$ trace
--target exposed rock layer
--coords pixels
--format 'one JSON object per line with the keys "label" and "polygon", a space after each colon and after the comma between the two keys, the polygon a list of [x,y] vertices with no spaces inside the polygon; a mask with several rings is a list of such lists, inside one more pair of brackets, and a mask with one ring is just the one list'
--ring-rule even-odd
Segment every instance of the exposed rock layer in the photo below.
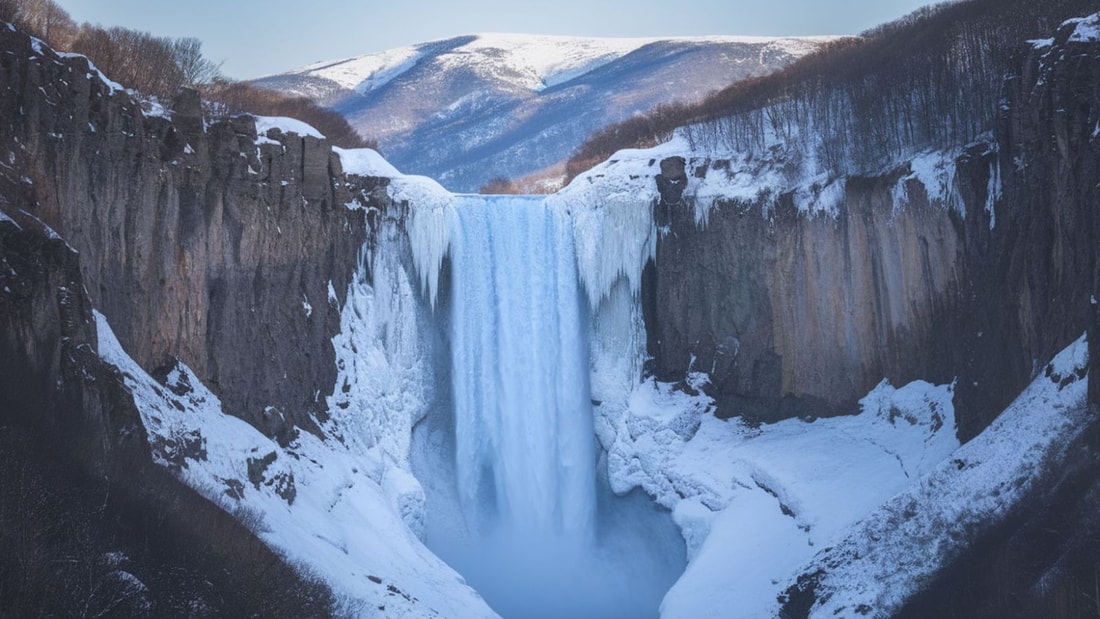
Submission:
{"label": "exposed rock layer", "polygon": [[310,413],[319,412],[336,379],[331,338],[339,329],[339,307],[367,232],[364,211],[344,207],[355,198],[368,205],[378,180],[345,178],[338,158],[325,140],[277,132],[257,142],[255,125],[247,115],[205,124],[197,96],[185,92],[176,100],[174,114],[144,114],[138,101],[100,80],[84,58],[63,58],[19,33],[0,28],[0,47],[9,51],[0,60],[0,155],[7,166],[0,175],[0,194],[23,199],[33,214],[51,226],[80,252],[80,267],[93,305],[106,315],[127,351],[149,371],[180,357],[214,388],[228,409],[270,434],[286,437],[291,423],[308,426]]}

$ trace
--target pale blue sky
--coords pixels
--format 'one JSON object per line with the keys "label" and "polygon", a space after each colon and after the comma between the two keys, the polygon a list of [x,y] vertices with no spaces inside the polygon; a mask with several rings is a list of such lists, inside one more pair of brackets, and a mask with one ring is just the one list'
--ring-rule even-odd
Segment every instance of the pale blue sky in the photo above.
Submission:
{"label": "pale blue sky", "polygon": [[244,0],[57,0],[77,20],[133,28],[169,36],[194,36],[202,39],[207,57],[224,62],[223,70],[228,76],[244,79],[287,70],[318,61],[344,58],[404,45],[479,32],[503,32],[599,36],[764,35],[853,34],[901,16],[929,2],[925,0],[569,0],[526,2],[519,0]]}

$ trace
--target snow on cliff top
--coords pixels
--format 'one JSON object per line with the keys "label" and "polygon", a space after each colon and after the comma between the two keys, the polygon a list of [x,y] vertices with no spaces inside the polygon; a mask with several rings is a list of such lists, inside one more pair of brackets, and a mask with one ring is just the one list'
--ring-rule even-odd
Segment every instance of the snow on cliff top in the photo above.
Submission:
{"label": "snow on cliff top", "polygon": [[262,136],[266,136],[268,132],[274,129],[278,129],[285,134],[289,134],[293,133],[302,136],[307,136],[319,139],[324,139],[324,136],[314,127],[302,121],[293,118],[281,117],[255,116],[255,122],[258,135]]}
{"label": "snow on cliff top", "polygon": [[[766,46],[795,55],[802,55],[813,50],[821,43],[837,37],[829,36],[785,37],[719,36],[649,38],[604,38],[546,35],[486,33],[469,36],[470,41],[439,54],[441,61],[447,64],[499,67],[515,71],[527,77],[523,85],[535,91],[565,82],[650,44],[660,42],[744,44]],[[396,48],[344,60],[321,62],[288,72],[288,74],[313,76],[330,80],[345,88],[364,94],[383,85],[407,70],[446,41],[436,41],[420,45]]]}
{"label": "snow on cliff top", "polygon": [[1095,13],[1089,16],[1069,20],[1062,25],[1076,24],[1075,30],[1069,38],[1069,42],[1091,42],[1100,41],[1100,13]]}

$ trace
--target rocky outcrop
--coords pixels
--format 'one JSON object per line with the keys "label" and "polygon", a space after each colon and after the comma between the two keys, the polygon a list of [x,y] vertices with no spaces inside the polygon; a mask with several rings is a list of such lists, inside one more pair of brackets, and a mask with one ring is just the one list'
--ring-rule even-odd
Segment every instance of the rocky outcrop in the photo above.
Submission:
{"label": "rocky outcrop", "polygon": [[[16,208],[14,217],[0,216],[0,595],[7,615],[181,616],[195,613],[228,616],[259,614],[311,617],[332,616],[334,599],[325,587],[300,576],[234,517],[188,488],[151,458],[146,433],[131,393],[118,370],[98,357],[96,324],[79,267],[79,254],[24,208]],[[31,206],[7,201],[5,207]]]}
{"label": "rocky outcrop", "polygon": [[[795,209],[793,191],[768,204],[727,202],[712,208],[704,226],[696,223],[691,197],[681,197],[684,188],[664,182],[656,218],[665,228],[643,294],[653,371],[662,380],[680,380],[691,370],[709,372],[720,414],[744,414],[766,420],[855,410],[855,401],[885,376],[897,385],[918,378],[948,382],[957,378],[956,405],[960,438],[974,437],[1028,382],[1039,367],[1093,324],[1100,222],[1095,205],[1100,203],[1100,70],[1095,42],[1068,43],[1065,30],[1053,46],[1034,50],[1022,74],[1008,81],[1006,101],[992,139],[967,147],[955,162],[953,205],[929,196],[907,165],[881,175],[846,178],[845,198],[835,214],[806,214]],[[721,162],[689,161],[686,180],[720,172]],[[898,204],[899,179],[906,197]]]}
{"label": "rocky outcrop", "polygon": [[5,420],[58,438],[76,459],[95,473],[106,474],[118,462],[147,455],[144,427],[117,371],[101,361],[96,353],[96,328],[81,277],[77,253],[40,221],[27,214],[16,214],[17,220],[0,217],[0,408]]}
{"label": "rocky outcrop", "polygon": [[182,92],[170,113],[142,103],[100,78],[83,57],[62,57],[20,33],[1,28],[0,47],[8,52],[0,58],[0,141],[0,193],[11,198],[1,208],[10,213],[17,198],[31,214],[47,223],[80,252],[80,267],[92,304],[106,315],[127,351],[149,371],[180,358],[220,395],[227,408],[271,435],[287,439],[292,425],[307,427],[336,382],[331,340],[339,327],[339,308],[367,233],[365,210],[345,207],[356,198],[361,206],[372,206],[372,190],[382,181],[344,177],[339,160],[325,140],[275,131],[269,136],[257,136],[254,121],[246,116],[206,122],[196,93]]}

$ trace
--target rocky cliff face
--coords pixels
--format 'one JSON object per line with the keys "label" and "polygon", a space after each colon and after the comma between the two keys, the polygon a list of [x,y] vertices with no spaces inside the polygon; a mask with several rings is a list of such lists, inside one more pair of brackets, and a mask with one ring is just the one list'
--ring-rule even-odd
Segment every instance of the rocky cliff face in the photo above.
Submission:
{"label": "rocky cliff face", "polygon": [[240,117],[206,123],[196,94],[182,92],[171,113],[142,111],[142,103],[105,81],[80,57],[62,57],[18,32],[1,28],[0,47],[10,51],[0,58],[0,156],[3,160],[0,194],[10,197],[3,210],[24,209],[53,228],[80,252],[80,268],[93,305],[107,316],[127,351],[149,371],[180,357],[219,393],[228,408],[268,433],[286,438],[292,422],[305,427],[335,383],[331,338],[339,329],[339,306],[367,233],[366,210],[345,207],[354,200],[370,206],[379,180],[345,178],[337,157],[325,140],[274,131],[270,136],[258,136],[252,118]]}
{"label": "rocky cliff face", "polygon": [[32,215],[18,214],[15,220],[0,216],[0,347],[0,400],[6,421],[55,436],[65,444],[75,458],[97,474],[106,474],[118,461],[147,455],[144,428],[119,376],[96,355],[96,327],[80,273],[77,253]]}
{"label": "rocky cliff face", "polygon": [[781,197],[774,212],[765,218],[758,204],[724,203],[712,210],[705,228],[697,226],[691,204],[669,208],[668,232],[659,238],[656,265],[649,290],[651,309],[647,326],[658,377],[669,381],[682,378],[689,368],[710,373],[721,414],[744,414],[770,420],[802,414],[825,414],[851,410],[853,403],[886,375],[903,382],[920,377],[950,381],[950,375],[938,366],[935,342],[926,342],[934,325],[946,324],[965,274],[961,269],[963,250],[959,215],[918,195],[906,209],[894,211],[891,196],[901,172],[884,177],[848,179],[846,200],[837,215],[807,216],[796,211],[790,195]]}
{"label": "rocky cliff face", "polygon": [[[230,514],[189,489],[151,458],[145,430],[130,391],[118,370],[99,357],[91,303],[81,277],[78,253],[32,215],[16,210],[14,217],[0,216],[0,532],[0,587],[6,612],[16,616],[93,614],[136,617],[199,614],[237,616],[252,613],[331,617],[333,601],[325,587],[303,578]],[[7,201],[6,207],[30,206]]]}
{"label": "rocky cliff face", "polygon": [[[1100,49],[1100,42],[1072,40],[1073,25],[1064,26],[1049,43],[1032,49],[1020,74],[1008,81],[1009,106],[998,130],[1003,160],[1014,172],[1005,178],[1005,206],[998,214],[998,227],[980,239],[985,261],[978,264],[986,292],[1002,290],[1002,304],[986,304],[989,322],[1003,326],[1000,336],[1005,343],[985,342],[973,349],[979,354],[1001,354],[1010,380],[1028,373],[1024,352],[1041,355],[1059,340],[1090,325],[1089,401],[1095,409],[1100,397],[1100,324],[1094,291],[1100,289],[1097,254],[1100,229]],[[1063,467],[1042,469],[1044,484],[1003,524],[982,537],[909,604],[901,616],[1036,617],[1077,617],[1095,613],[1096,560],[1100,539],[1095,513],[1100,496],[1100,437],[1094,422],[1079,440],[1068,446]],[[989,376],[995,368],[989,365],[981,369]]]}
{"label": "rocky cliff face", "polygon": [[[946,382],[957,378],[956,403],[960,437],[967,440],[981,430],[1023,387],[1053,354],[1090,327],[1100,225],[1094,207],[1098,202],[1100,86],[1095,42],[1069,42],[1065,31],[1054,45],[1034,50],[1022,73],[1007,82],[1007,100],[992,138],[969,146],[956,156],[949,200],[931,194],[914,177],[915,162],[880,174],[845,179],[845,195],[836,212],[816,215],[797,212],[792,191],[773,200],[718,203],[703,226],[696,223],[695,206],[679,184],[659,183],[663,197],[656,216],[665,229],[643,292],[650,351],[658,378],[678,381],[691,369],[710,373],[720,413],[755,415],[764,419],[855,410],[855,401],[885,376],[898,385],[917,378]],[[686,161],[684,171],[671,174],[687,183],[722,172],[722,161]]]}

